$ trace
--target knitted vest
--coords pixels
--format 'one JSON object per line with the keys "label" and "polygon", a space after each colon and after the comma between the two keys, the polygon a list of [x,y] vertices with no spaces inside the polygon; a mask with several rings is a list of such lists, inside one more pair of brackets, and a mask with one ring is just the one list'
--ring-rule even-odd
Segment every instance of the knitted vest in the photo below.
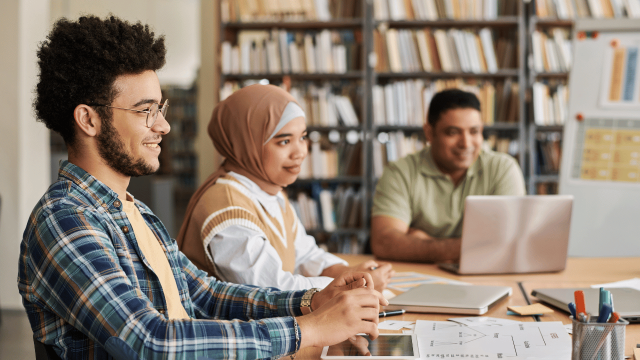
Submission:
{"label": "knitted vest", "polygon": [[193,212],[192,217],[180,250],[199,268],[218,278],[209,245],[215,234],[232,225],[238,225],[246,227],[261,233],[276,250],[282,261],[282,267],[284,271],[293,272],[295,268],[295,249],[294,244],[298,223],[293,209],[285,195],[285,209],[283,213],[284,229],[276,218],[269,215],[259,202],[253,198],[249,190],[229,174],[219,178],[214,185],[207,189],[198,202]]}

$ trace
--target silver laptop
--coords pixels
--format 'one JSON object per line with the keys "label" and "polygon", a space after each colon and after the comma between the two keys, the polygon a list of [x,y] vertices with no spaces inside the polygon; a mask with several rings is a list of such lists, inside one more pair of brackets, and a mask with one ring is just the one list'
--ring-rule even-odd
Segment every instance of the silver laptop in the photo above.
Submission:
{"label": "silver laptop", "polygon": [[[598,307],[599,303],[599,288],[550,288],[548,289],[536,289],[532,291],[531,295],[546,303],[550,304],[563,310],[569,313],[568,302],[574,302],[574,292],[577,290],[583,290],[585,294],[586,311],[593,316],[597,316],[599,311]],[[611,292],[613,298],[614,310],[619,313],[622,318],[630,322],[640,322],[640,290],[629,288],[605,288]]]}
{"label": "silver laptop", "polygon": [[474,315],[481,315],[486,313],[491,307],[510,295],[512,291],[511,287],[501,286],[463,285],[453,284],[425,284],[413,288],[401,294],[389,299],[389,305],[385,307],[385,311],[405,309],[408,312],[465,314]]}
{"label": "silver laptop", "polygon": [[537,195],[533,196],[468,196],[465,201],[461,242],[461,254],[459,264],[450,263],[438,265],[442,268],[460,274],[487,274],[553,272],[563,270],[566,265],[573,198],[571,195]]}

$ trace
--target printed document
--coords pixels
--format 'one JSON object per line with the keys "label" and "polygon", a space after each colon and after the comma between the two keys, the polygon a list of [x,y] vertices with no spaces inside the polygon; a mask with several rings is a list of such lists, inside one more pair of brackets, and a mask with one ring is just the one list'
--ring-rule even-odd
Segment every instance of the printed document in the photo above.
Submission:
{"label": "printed document", "polygon": [[562,322],[525,322],[512,324],[504,323],[499,326],[487,326],[483,324],[469,326],[459,323],[443,321],[425,321],[417,320],[415,329],[421,358],[471,357],[485,359],[538,359],[569,360],[571,356],[571,340]]}

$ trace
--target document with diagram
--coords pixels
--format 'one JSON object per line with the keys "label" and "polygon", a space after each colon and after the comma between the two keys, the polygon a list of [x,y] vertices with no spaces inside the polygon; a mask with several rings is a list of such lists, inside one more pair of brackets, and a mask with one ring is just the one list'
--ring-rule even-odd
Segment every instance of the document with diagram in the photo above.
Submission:
{"label": "document with diagram", "polygon": [[415,328],[421,358],[431,358],[464,357],[484,359],[551,359],[558,360],[571,358],[571,340],[562,322],[538,322],[507,324],[501,324],[501,326],[488,326],[481,324],[468,326],[464,324],[444,321],[425,321],[417,320]]}

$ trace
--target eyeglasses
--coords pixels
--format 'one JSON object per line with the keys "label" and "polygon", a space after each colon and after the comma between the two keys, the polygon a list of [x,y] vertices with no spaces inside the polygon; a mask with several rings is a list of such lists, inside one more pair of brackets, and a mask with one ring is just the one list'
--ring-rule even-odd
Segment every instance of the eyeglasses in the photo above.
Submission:
{"label": "eyeglasses", "polygon": [[130,109],[101,104],[86,104],[92,106],[101,106],[118,109],[125,110],[133,111],[141,113],[147,113],[146,120],[146,125],[149,129],[154,125],[157,118],[159,111],[166,119],[166,115],[169,104],[168,105],[168,100],[167,98],[161,106],[159,103],[152,103],[149,109],[145,110]]}

